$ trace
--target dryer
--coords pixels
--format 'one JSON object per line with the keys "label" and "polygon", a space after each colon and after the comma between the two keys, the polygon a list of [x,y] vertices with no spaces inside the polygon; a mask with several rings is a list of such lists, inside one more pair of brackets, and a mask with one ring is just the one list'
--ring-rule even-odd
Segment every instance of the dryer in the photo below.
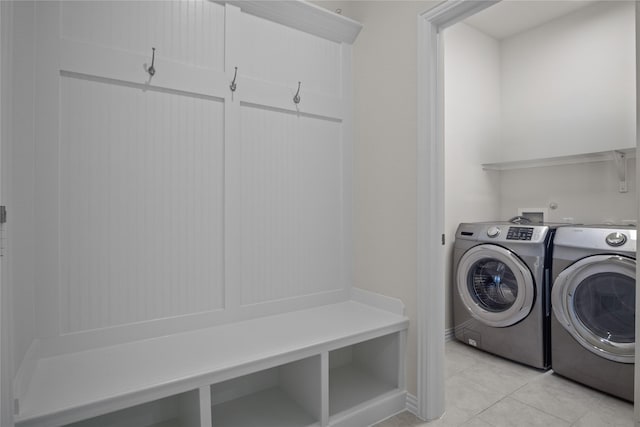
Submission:
{"label": "dryer", "polygon": [[620,226],[574,226],[559,229],[554,239],[551,333],[552,367],[555,373],[632,402],[634,395],[636,255],[637,232],[635,228]]}
{"label": "dryer", "polygon": [[551,241],[556,227],[548,225],[528,225],[501,222],[497,223],[461,223],[457,229],[454,247],[453,277],[455,282],[453,288],[454,336],[464,343],[506,358],[541,369],[548,369],[550,364],[549,325],[550,314],[549,293]]}

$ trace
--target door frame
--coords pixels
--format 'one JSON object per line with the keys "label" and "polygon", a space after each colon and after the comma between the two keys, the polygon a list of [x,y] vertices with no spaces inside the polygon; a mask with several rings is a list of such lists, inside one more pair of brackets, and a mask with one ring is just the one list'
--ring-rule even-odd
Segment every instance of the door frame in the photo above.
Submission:
{"label": "door frame", "polygon": [[[2,1],[0,5],[0,146],[0,204],[5,205],[9,202],[10,168],[12,117],[11,109],[12,91],[10,82],[12,71],[13,12],[14,2]],[[13,416],[14,407],[13,396],[13,321],[11,284],[8,266],[6,265],[7,257],[4,252],[0,256],[0,425],[10,427],[14,425]],[[6,224],[0,224],[0,251],[7,252],[8,241],[7,236]]]}
{"label": "door frame", "polygon": [[444,254],[444,136],[443,48],[440,31],[498,2],[500,0],[454,0],[442,3],[418,15],[417,108],[417,304],[419,308],[417,312],[418,380],[417,386],[418,416],[427,420],[437,419],[443,415],[445,407],[444,384],[445,277]]}
{"label": "door frame", "polygon": [[[636,38],[636,152],[640,143],[640,72],[640,54],[640,32],[638,28],[640,24],[640,6],[638,1],[635,1],[635,8]],[[640,351],[635,351],[635,358],[634,385],[634,396],[640,396],[640,369],[636,369],[640,364]],[[634,401],[634,426],[640,427],[640,405],[636,405]],[[640,312],[640,293],[636,293],[636,313]],[[640,175],[636,172],[636,192],[640,185]],[[640,316],[636,316],[636,331],[640,331]],[[636,155],[636,171],[640,169],[640,156]],[[638,280],[639,266],[636,263],[636,283]],[[637,218],[640,218],[640,202],[638,206]]]}
{"label": "door frame", "polygon": [[[444,136],[443,48],[440,31],[500,1],[496,0],[448,0],[418,15],[417,84],[417,291],[417,334],[418,356],[417,415],[429,421],[443,416],[445,407],[444,384],[444,325],[445,280],[444,271]],[[640,139],[640,73],[636,73],[636,145]],[[636,67],[640,71],[640,31],[636,31]],[[640,396],[640,369],[635,369],[635,395]],[[634,421],[636,426],[640,427],[640,405],[635,405]],[[636,29],[640,24],[640,5],[635,1]],[[640,313],[640,292],[636,296],[636,311]],[[636,366],[640,365],[640,350],[635,355]],[[636,316],[636,330],[640,330],[640,316]],[[640,171],[640,156],[636,156],[636,168]],[[636,188],[640,188],[640,174],[636,175]],[[637,210],[640,219],[640,203]]]}

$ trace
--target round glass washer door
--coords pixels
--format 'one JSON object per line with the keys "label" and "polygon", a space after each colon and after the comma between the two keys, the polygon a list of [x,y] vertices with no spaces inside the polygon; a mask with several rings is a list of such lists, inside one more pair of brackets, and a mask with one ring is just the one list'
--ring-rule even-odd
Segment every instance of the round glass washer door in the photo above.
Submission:
{"label": "round glass washer door", "polygon": [[558,321],[584,348],[608,360],[625,363],[634,363],[635,353],[635,279],[636,263],[634,259],[617,255],[596,255],[582,259],[563,270],[555,280],[552,289],[552,305],[554,315]]}
{"label": "round glass washer door", "polygon": [[511,326],[526,317],[530,312],[534,303],[535,285],[531,272],[523,262],[512,252],[502,247],[489,244],[483,244],[471,248],[461,257],[457,272],[457,291],[463,303],[474,318],[489,326],[498,327]]}

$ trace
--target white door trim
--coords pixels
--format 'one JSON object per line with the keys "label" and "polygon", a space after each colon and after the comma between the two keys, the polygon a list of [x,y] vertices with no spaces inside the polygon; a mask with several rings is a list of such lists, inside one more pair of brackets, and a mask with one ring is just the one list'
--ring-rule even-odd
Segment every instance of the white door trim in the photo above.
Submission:
{"label": "white door trim", "polygon": [[[637,0],[635,4],[636,43],[636,152],[640,143],[640,73],[637,71],[640,70],[640,31],[638,30],[640,23],[640,6]],[[636,368],[640,365],[640,351],[635,351],[634,392],[634,396],[640,396],[640,369]],[[634,403],[634,426],[640,427],[640,405]],[[636,313],[640,312],[640,293],[636,293]],[[636,331],[640,330],[640,316],[636,316]],[[636,155],[636,171],[640,166],[640,156]],[[636,174],[636,190],[640,184],[640,175]],[[638,264],[636,264],[636,283],[638,280]],[[640,204],[638,204],[638,214],[640,218]]]}
{"label": "white door trim", "polygon": [[442,241],[444,237],[444,158],[443,117],[444,109],[442,45],[439,35],[441,30],[496,3],[496,0],[453,0],[444,2],[418,16],[417,89],[418,94],[417,117],[417,298],[418,309],[417,313],[418,377],[417,390],[418,416],[427,420],[437,419],[443,415],[445,407],[444,394],[444,344],[445,318],[444,247]]}
{"label": "white door trim", "polygon": [[[13,34],[13,14],[14,2],[1,2],[0,7],[0,137],[0,204],[5,205],[9,199],[8,189],[11,182],[8,178],[10,174],[10,145],[12,137],[11,130],[11,109],[12,91],[10,82],[11,74],[11,66]],[[13,415],[13,380],[14,376],[13,363],[13,323],[11,283],[8,276],[9,270],[6,265],[7,257],[3,254],[0,260],[0,425],[10,427],[14,426]],[[3,250],[7,250],[6,230],[4,225],[0,225],[0,237],[2,241]]]}

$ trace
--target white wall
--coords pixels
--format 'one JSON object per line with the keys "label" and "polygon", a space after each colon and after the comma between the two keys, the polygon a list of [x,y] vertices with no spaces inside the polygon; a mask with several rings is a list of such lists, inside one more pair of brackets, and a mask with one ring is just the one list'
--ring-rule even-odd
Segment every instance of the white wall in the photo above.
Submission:
{"label": "white wall", "polygon": [[611,148],[635,147],[635,77],[634,2],[598,2],[531,30],[501,41],[502,64],[503,160],[518,160],[572,154],[579,152],[596,152]]}
{"label": "white wall", "polygon": [[[500,207],[500,218],[507,218],[517,215],[517,208],[547,208],[549,216],[546,220],[553,222],[600,223],[620,223],[637,220],[637,205],[636,168],[634,159],[627,159],[627,179],[628,193],[618,193],[618,174],[614,161],[609,161],[504,171],[500,172],[500,192],[502,196]],[[552,202],[557,205],[557,209],[548,209]]]}
{"label": "white wall", "polygon": [[399,298],[405,303],[410,321],[407,348],[407,389],[411,394],[416,395],[417,351],[416,318],[419,309],[416,305],[416,244],[416,153],[417,105],[416,82],[417,16],[435,5],[439,1],[364,1],[339,3],[321,1],[317,3],[332,10],[341,6],[344,15],[361,22],[364,26],[354,45],[354,108],[355,112],[354,183],[354,286]]}
{"label": "white wall", "polygon": [[[501,42],[502,106],[503,130],[501,150],[505,160],[526,159],[636,147],[635,101],[635,23],[633,2],[599,2]],[[516,215],[519,207],[547,207],[554,201],[559,208],[549,210],[548,221],[563,221],[566,217],[582,223],[618,222],[636,219],[635,163],[628,160],[628,193],[619,193],[617,170],[614,161],[506,171],[501,172],[501,219]]]}
{"label": "white wall", "polygon": [[[501,125],[500,46],[496,40],[463,23],[459,23],[445,30],[444,35],[445,147],[445,212],[446,258],[447,265],[451,266],[456,227],[461,222],[489,221],[499,217],[500,194],[499,174],[486,172],[480,167],[481,163],[490,162],[499,154]],[[444,273],[447,286],[452,287],[452,271],[449,267]],[[451,311],[447,309],[446,328],[452,327]],[[451,306],[451,292],[447,292],[446,308]]]}

